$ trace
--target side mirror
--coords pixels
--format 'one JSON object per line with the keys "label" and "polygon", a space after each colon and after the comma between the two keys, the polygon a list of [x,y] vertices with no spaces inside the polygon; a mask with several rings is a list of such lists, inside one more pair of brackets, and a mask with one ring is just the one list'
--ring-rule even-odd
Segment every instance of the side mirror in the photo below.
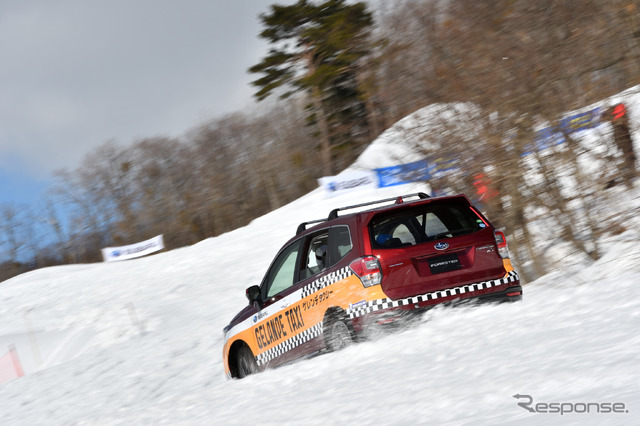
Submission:
{"label": "side mirror", "polygon": [[260,299],[260,287],[256,285],[255,285],[246,289],[246,296],[249,301],[249,304],[252,304]]}

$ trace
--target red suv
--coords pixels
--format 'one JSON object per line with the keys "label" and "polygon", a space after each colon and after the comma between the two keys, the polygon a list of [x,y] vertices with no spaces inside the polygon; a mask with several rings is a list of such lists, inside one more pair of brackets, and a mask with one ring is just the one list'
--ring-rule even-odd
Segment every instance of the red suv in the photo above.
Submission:
{"label": "red suv", "polygon": [[339,349],[363,336],[371,327],[384,326],[410,313],[415,313],[442,303],[471,300],[476,301],[512,301],[521,299],[522,291],[517,274],[512,267],[505,237],[462,195],[431,198],[423,192],[335,209],[325,219],[302,223],[298,228],[296,235],[283,246],[269,268],[260,286],[253,286],[245,290],[249,303],[224,329],[225,341],[223,352],[224,367],[227,377],[239,378],[311,354]]}

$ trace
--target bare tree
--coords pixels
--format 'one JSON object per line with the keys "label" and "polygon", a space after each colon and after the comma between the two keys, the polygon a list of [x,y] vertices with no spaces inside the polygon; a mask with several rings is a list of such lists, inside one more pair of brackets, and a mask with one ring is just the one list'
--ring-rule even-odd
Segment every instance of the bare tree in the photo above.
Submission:
{"label": "bare tree", "polygon": [[20,253],[26,243],[24,236],[24,228],[25,224],[20,216],[19,211],[16,207],[7,204],[0,207],[0,235],[2,235],[0,243],[4,248],[5,256],[12,262],[18,262]]}
{"label": "bare tree", "polygon": [[[439,185],[471,190],[472,177],[480,172],[486,174],[501,194],[498,202],[487,203],[486,208],[513,232],[515,249],[532,262],[530,278],[543,272],[544,265],[539,254],[534,252],[529,223],[533,206],[544,201],[548,210],[564,231],[562,235],[594,259],[599,256],[597,245],[585,243],[597,240],[600,230],[589,209],[592,204],[590,188],[598,186],[597,176],[586,172],[580,157],[595,154],[563,128],[563,119],[570,112],[611,95],[638,81],[638,65],[637,10],[634,2],[554,1],[529,2],[525,1],[466,2],[454,1],[409,1],[382,17],[382,33],[388,38],[386,58],[391,71],[388,78],[380,71],[378,87],[393,87],[392,93],[417,93],[423,104],[469,102],[474,108],[450,108],[454,114],[442,115],[444,125],[431,127],[424,135],[424,150],[430,159],[447,158],[457,162],[459,173],[449,173]],[[541,127],[550,127],[567,142],[548,156],[531,149]],[[560,187],[559,180],[569,169],[572,180],[570,193]],[[541,182],[532,182],[530,178],[536,172],[542,172]],[[535,157],[537,170],[530,167]],[[403,59],[394,62],[394,55]]]}

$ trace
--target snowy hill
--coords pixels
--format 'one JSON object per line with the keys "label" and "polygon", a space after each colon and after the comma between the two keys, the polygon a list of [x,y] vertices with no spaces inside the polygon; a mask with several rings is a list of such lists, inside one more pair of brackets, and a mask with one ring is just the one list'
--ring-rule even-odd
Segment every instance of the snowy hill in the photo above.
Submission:
{"label": "snowy hill", "polygon": [[[640,221],[630,223],[626,232],[602,240],[603,257],[595,264],[576,258],[527,286],[522,303],[432,310],[419,322],[402,331],[349,347],[343,351],[306,360],[241,380],[226,381],[222,365],[223,328],[246,303],[244,288],[259,283],[275,253],[294,232],[299,222],[322,217],[334,207],[429,189],[420,183],[373,190],[364,190],[329,198],[320,189],[237,230],[186,248],[119,263],[63,266],[38,270],[0,284],[0,357],[14,343],[27,375],[0,384],[0,425],[77,424],[411,424],[640,424],[640,286]],[[415,159],[389,142],[392,131],[371,146],[353,167],[362,169],[396,164],[399,157],[411,162]],[[640,188],[632,192],[617,193],[621,209],[640,209]],[[519,405],[531,398],[541,412],[531,412]]]}

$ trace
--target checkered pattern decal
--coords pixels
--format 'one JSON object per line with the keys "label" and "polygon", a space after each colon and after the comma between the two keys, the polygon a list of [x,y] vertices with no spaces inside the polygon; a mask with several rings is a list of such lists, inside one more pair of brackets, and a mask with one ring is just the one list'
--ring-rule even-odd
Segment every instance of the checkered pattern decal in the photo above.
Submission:
{"label": "checkered pattern decal", "polygon": [[321,277],[302,288],[301,293],[301,300],[320,290],[323,288],[340,281],[353,274],[348,267],[344,267],[338,270]]}
{"label": "checkered pattern decal", "polygon": [[[256,358],[257,363],[261,366],[267,363],[273,359],[322,334],[322,323],[319,323],[296,335],[272,348],[258,355]],[[320,277],[307,285],[300,290],[300,295],[298,300],[304,299],[312,295],[322,289],[330,285],[349,277],[352,273],[348,266],[340,269]]]}
{"label": "checkered pattern decal", "polygon": [[392,308],[407,305],[414,305],[421,302],[433,300],[441,298],[463,294],[468,292],[482,290],[507,284],[518,280],[518,274],[514,271],[510,271],[506,277],[500,279],[471,284],[459,287],[439,291],[397,300],[392,300],[387,298],[370,301],[366,303],[353,308],[350,307],[347,311],[350,318],[355,318],[378,310]]}
{"label": "checkered pattern decal", "polygon": [[314,326],[306,330],[299,334],[294,336],[287,340],[257,356],[256,360],[259,366],[261,366],[267,363],[271,360],[300,345],[307,342],[316,337],[322,335],[322,321]]}

